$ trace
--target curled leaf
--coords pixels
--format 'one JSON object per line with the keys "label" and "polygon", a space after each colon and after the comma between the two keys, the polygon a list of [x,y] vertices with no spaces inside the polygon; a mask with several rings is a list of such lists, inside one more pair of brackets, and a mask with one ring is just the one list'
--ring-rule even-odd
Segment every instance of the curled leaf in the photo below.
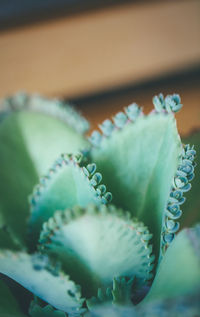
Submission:
{"label": "curled leaf", "polygon": [[73,281],[69,280],[68,276],[67,276],[62,273],[54,275],[50,271],[46,269],[46,262],[42,259],[38,258],[37,263],[33,260],[33,257],[25,253],[5,251],[0,253],[0,272],[6,275],[20,284],[34,294],[43,300],[50,304],[56,308],[66,312],[71,313],[81,312],[81,308],[83,301],[81,298],[80,290],[78,286],[75,285]]}
{"label": "curled leaf", "polygon": [[[118,206],[128,210],[148,227],[153,234],[153,239],[154,251],[158,256],[163,212],[167,203],[173,178],[177,169],[182,148],[175,121],[172,114],[164,113],[153,113],[148,116],[143,116],[136,106],[132,105],[127,113],[133,112],[136,116],[127,116],[126,123],[123,115],[123,127],[118,128],[122,115],[117,115],[117,119],[118,125],[102,135],[100,143],[96,142],[91,151],[91,160],[96,163],[104,178],[104,182],[109,188],[113,195],[113,203]],[[106,127],[111,125],[106,120]]]}
{"label": "curled leaf", "polygon": [[55,162],[48,174],[40,179],[40,184],[35,187],[32,196],[30,197],[31,215],[29,223],[31,242],[32,246],[37,240],[43,223],[53,216],[56,210],[62,210],[78,205],[83,207],[88,205],[88,203],[92,203],[99,204],[103,203],[105,204],[111,201],[112,195],[106,192],[105,186],[101,184],[102,177],[100,173],[96,172],[96,165],[84,163],[84,158],[80,157],[78,161],[74,155],[61,155]]}
{"label": "curled leaf", "polygon": [[99,207],[91,205],[86,208],[75,207],[64,212],[56,212],[54,217],[49,219],[43,226],[43,230],[40,236],[41,250],[46,253],[52,256],[56,256],[61,262],[65,271],[77,282],[81,285],[84,295],[88,297],[96,293],[98,288],[104,289],[111,286],[114,277],[125,276],[130,278],[135,277],[138,281],[138,283],[143,284],[152,277],[151,270],[152,272],[154,257],[151,255],[152,249],[149,245],[149,241],[152,237],[149,233],[148,229],[141,223],[131,219],[127,213],[123,214],[123,210],[118,210],[113,206],[108,207],[104,206]]}

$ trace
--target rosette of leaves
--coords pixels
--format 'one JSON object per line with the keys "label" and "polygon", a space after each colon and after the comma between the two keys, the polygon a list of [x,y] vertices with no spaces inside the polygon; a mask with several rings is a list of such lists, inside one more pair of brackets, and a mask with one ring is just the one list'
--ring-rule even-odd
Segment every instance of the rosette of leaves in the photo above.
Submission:
{"label": "rosette of leaves", "polygon": [[[99,126],[101,131],[95,131],[87,138],[85,134],[89,126],[86,120],[68,105],[36,96],[21,94],[2,101],[0,119],[0,179],[0,317],[42,317],[91,316],[95,317],[116,316],[198,316],[200,297],[199,287],[200,281],[200,247],[199,200],[198,194],[199,178],[193,181],[196,150],[199,151],[199,136],[198,132],[182,141],[179,136],[174,115],[182,107],[179,95],[170,95],[164,98],[162,94],[153,98],[154,109],[149,115],[144,115],[141,108],[135,104],[129,106],[110,120],[106,120]],[[192,181],[194,195],[190,191]],[[187,222],[192,226],[188,229]]]}

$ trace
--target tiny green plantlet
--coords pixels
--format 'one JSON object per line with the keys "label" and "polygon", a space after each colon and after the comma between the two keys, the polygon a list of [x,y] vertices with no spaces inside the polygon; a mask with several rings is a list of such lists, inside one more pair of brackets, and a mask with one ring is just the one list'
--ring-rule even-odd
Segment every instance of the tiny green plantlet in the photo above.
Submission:
{"label": "tiny green plantlet", "polygon": [[0,317],[56,317],[79,316],[90,317],[123,316],[132,317],[199,316],[200,308],[200,224],[199,174],[193,181],[196,162],[200,156],[200,133],[196,132],[182,140],[177,131],[175,115],[182,107],[180,97],[175,94],[165,97],[161,94],[153,98],[154,110],[146,116],[137,104],[132,104],[114,116],[99,125],[99,130],[86,137],[89,126],[88,122],[69,105],[57,100],[49,100],[36,95],[31,96],[21,93],[1,101],[0,108],[0,304]]}

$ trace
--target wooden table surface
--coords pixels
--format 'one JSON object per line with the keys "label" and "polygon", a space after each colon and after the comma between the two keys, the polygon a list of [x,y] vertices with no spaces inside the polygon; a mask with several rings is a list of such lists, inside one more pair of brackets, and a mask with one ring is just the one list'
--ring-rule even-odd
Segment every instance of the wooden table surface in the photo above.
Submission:
{"label": "wooden table surface", "polygon": [[172,1],[138,1],[119,5],[99,10],[86,12],[36,24],[25,27],[8,30],[0,33],[0,67],[1,71],[0,84],[0,98],[23,89],[30,93],[37,92],[49,96],[65,96],[69,98],[102,92],[111,89],[147,80],[187,68],[200,63],[200,43],[199,39],[200,27],[200,0],[174,0]]}

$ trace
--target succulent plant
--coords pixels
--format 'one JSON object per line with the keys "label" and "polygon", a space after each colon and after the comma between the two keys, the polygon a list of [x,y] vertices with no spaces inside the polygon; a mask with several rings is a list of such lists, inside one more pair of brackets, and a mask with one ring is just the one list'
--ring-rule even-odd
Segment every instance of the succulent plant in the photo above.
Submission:
{"label": "succulent plant", "polygon": [[22,93],[1,101],[0,124],[0,280],[0,317],[51,317],[82,316],[89,317],[136,316],[199,316],[200,306],[200,252],[199,177],[193,181],[193,195],[190,191],[194,173],[196,149],[199,153],[199,132],[187,137],[182,142],[178,134],[174,115],[182,107],[180,97],[176,94],[165,97],[161,94],[153,98],[154,110],[146,116],[137,104],[132,104],[109,120],[105,120],[99,127],[101,131],[94,131],[89,137],[85,135],[89,128],[88,122],[70,106],[58,100],[49,100],[36,95],[30,96]]}

